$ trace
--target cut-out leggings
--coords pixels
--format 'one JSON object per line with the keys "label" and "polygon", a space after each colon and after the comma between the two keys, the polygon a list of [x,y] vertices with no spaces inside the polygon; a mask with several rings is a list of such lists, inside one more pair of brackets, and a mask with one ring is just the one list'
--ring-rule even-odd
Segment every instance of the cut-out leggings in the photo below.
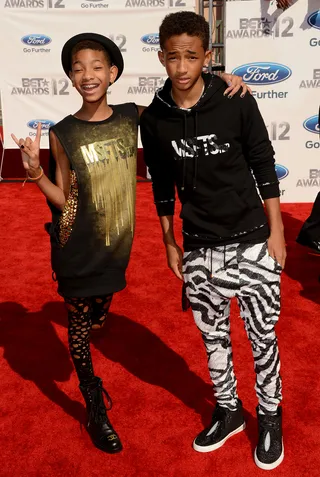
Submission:
{"label": "cut-out leggings", "polygon": [[93,368],[90,349],[90,336],[91,330],[99,329],[104,325],[111,303],[113,295],[111,295],[82,298],[75,298],[65,297],[65,302],[68,313],[68,334],[69,348],[72,359],[80,382],[90,382],[94,376]]}

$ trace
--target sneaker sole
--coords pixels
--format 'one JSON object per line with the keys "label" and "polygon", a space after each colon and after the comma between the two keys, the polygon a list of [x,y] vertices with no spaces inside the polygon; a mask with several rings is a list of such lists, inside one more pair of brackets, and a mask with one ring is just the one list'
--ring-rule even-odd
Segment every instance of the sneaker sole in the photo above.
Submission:
{"label": "sneaker sole", "polygon": [[280,456],[275,462],[271,464],[267,464],[260,461],[259,460],[256,453],[256,449],[255,448],[254,459],[255,463],[260,469],[267,470],[272,470],[279,466],[282,462],[284,458],[284,450],[283,441],[282,444],[282,452]]}
{"label": "sneaker sole", "polygon": [[195,439],[193,442],[193,449],[198,452],[202,453],[206,453],[211,452],[218,449],[223,446],[228,439],[233,436],[243,431],[246,427],[245,421],[244,423],[225,437],[224,439],[217,443],[212,445],[206,446],[200,446],[195,443]]}

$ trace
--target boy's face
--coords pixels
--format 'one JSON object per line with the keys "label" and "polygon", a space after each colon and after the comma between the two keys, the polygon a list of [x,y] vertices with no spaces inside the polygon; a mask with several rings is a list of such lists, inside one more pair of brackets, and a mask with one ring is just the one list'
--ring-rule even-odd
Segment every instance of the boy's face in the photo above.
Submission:
{"label": "boy's face", "polygon": [[172,82],[174,88],[181,91],[188,91],[195,85],[202,73],[203,66],[208,64],[210,59],[210,51],[205,52],[200,38],[196,36],[190,36],[186,34],[179,35],[170,37],[165,43],[163,50],[158,53],[160,62],[165,66],[168,75]]}
{"label": "boy's face", "polygon": [[91,49],[83,49],[74,54],[72,58],[72,70],[70,74],[70,78],[74,86],[86,102],[93,103],[100,100],[105,95],[110,83],[114,82],[116,78],[118,70],[116,66],[111,66],[109,65],[104,51],[93,50]]}

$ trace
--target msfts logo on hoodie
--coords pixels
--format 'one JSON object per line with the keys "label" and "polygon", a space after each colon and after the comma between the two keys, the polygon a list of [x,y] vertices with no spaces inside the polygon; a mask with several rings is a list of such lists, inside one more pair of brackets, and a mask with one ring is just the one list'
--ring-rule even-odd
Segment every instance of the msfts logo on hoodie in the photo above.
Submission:
{"label": "msfts logo on hoodie", "polygon": [[175,160],[181,160],[185,158],[193,158],[197,155],[199,155],[198,151],[206,156],[210,155],[214,155],[227,152],[230,148],[230,144],[226,143],[221,145],[216,144],[217,137],[215,134],[211,134],[185,139],[181,139],[177,141],[173,140],[171,141],[175,154]]}

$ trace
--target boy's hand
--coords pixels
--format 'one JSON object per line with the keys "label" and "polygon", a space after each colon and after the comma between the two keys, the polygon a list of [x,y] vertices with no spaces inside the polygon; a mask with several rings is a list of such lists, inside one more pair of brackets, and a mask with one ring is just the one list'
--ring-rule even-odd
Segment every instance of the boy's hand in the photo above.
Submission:
{"label": "boy's hand", "polygon": [[14,141],[20,148],[22,157],[23,165],[26,170],[30,170],[39,168],[40,164],[39,155],[40,157],[40,149],[41,131],[42,125],[40,121],[37,126],[37,131],[36,136],[34,142],[28,137],[25,139],[20,138],[18,141],[17,137],[13,134],[10,135]]}
{"label": "boy's hand", "polygon": [[242,89],[241,98],[242,96],[243,98],[248,91],[251,95],[252,94],[252,90],[245,84],[242,78],[242,77],[235,75],[227,73],[223,73],[221,76],[222,80],[226,82],[228,86],[229,87],[225,90],[224,95],[226,95],[230,98],[231,98],[238,92],[241,87]]}
{"label": "boy's hand", "polygon": [[183,280],[182,271],[182,264],[183,254],[181,248],[176,244],[166,244],[167,260],[169,268],[170,268],[177,277],[181,280]]}
{"label": "boy's hand", "polygon": [[283,232],[279,231],[275,232],[271,232],[270,236],[268,240],[268,251],[270,256],[274,259],[281,265],[282,269],[284,269],[286,258],[286,249],[285,240]]}

